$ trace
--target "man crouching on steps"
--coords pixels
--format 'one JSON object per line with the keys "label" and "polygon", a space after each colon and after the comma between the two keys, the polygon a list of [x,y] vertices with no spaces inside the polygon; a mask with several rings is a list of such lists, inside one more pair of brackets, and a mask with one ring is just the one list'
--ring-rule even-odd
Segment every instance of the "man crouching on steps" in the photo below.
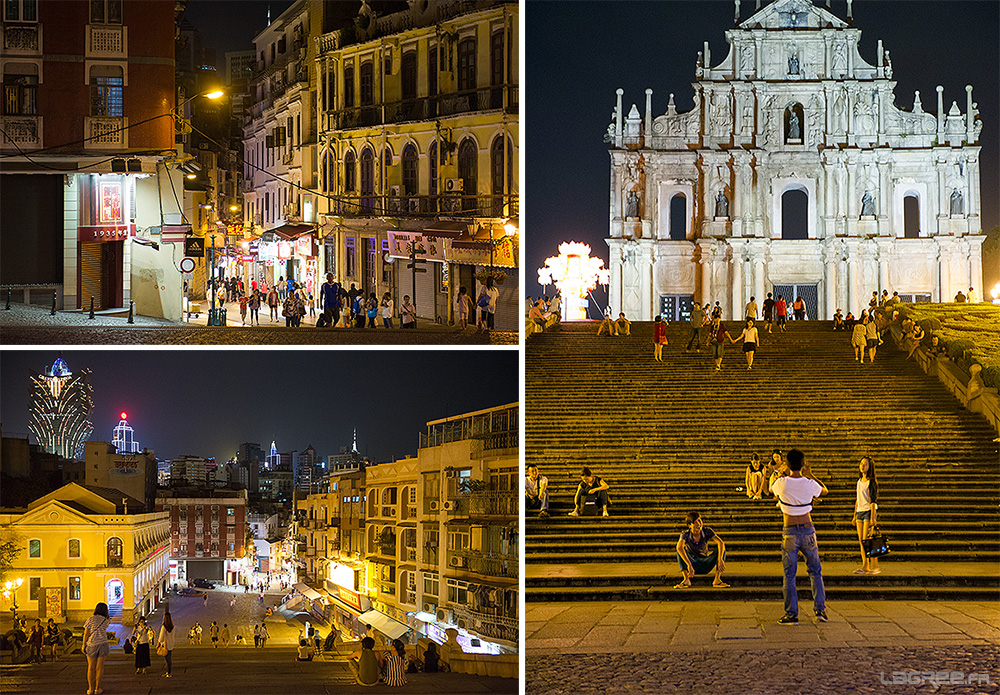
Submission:
{"label": "man crouching on steps", "polygon": [[784,616],[778,620],[779,624],[798,624],[798,600],[796,586],[797,561],[799,552],[804,555],[813,593],[815,613],[819,622],[827,622],[828,618],[825,611],[825,591],[815,530],[810,514],[813,500],[828,493],[828,489],[814,477],[802,451],[793,449],[788,452],[786,465],[772,473],[770,484],[771,491],[778,499],[783,514],[782,557],[784,572]]}
{"label": "man crouching on steps", "polygon": [[[690,588],[691,578],[697,574],[706,574],[714,568],[715,576],[713,587],[724,588],[730,586],[721,579],[725,568],[725,545],[721,538],[710,528],[703,525],[699,512],[692,511],[686,516],[687,531],[682,532],[677,543],[677,559],[683,575],[683,580],[673,588]],[[709,541],[714,541],[718,547],[709,552],[707,548]]]}

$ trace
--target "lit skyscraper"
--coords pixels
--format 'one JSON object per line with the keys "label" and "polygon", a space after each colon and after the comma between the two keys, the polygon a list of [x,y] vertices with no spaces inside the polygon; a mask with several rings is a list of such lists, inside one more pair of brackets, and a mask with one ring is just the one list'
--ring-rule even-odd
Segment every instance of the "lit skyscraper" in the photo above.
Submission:
{"label": "lit skyscraper", "polygon": [[84,370],[78,375],[73,374],[64,360],[60,358],[40,375],[33,377],[30,398],[28,429],[35,437],[39,445],[46,451],[68,459],[83,457],[84,444],[93,432],[93,424],[90,419],[93,408],[92,389],[88,382],[89,370]]}
{"label": "lit skyscraper", "polygon": [[139,449],[139,445],[134,436],[134,430],[128,423],[125,412],[122,412],[120,421],[113,431],[112,445],[114,446],[119,454],[138,453]]}

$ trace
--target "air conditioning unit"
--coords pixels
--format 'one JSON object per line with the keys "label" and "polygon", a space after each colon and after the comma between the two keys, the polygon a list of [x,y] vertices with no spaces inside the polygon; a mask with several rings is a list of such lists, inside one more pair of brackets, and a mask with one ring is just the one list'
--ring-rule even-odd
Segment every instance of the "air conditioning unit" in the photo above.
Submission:
{"label": "air conditioning unit", "polygon": [[457,568],[464,568],[466,565],[465,558],[456,556],[452,556],[449,561],[449,566]]}
{"label": "air conditioning unit", "polygon": [[436,604],[424,603],[422,607],[423,611],[427,613],[435,614],[437,610]]}
{"label": "air conditioning unit", "polygon": [[431,500],[429,504],[429,507],[432,512],[437,511],[438,511],[439,507],[439,503],[440,504],[438,500]]}
{"label": "air conditioning unit", "polygon": [[461,618],[460,617],[457,621],[457,625],[459,629],[463,629],[464,630],[468,629],[468,625],[466,620]]}
{"label": "air conditioning unit", "polygon": [[445,191],[450,193],[461,192],[464,190],[464,178],[449,178],[445,180]]}
{"label": "air conditioning unit", "polygon": [[452,501],[447,501],[443,502],[443,509],[446,511],[451,511],[455,509],[455,503]]}
{"label": "air conditioning unit", "polygon": [[390,196],[396,198],[400,197],[401,193],[401,186],[396,185],[394,186],[390,186]]}
{"label": "air conditioning unit", "polygon": [[410,198],[408,201],[409,204],[408,207],[409,212],[413,213],[420,212],[420,198]]}
{"label": "air conditioning unit", "polygon": [[436,613],[436,618],[439,622],[443,622],[445,623],[449,622],[449,617],[447,609],[438,609]]}

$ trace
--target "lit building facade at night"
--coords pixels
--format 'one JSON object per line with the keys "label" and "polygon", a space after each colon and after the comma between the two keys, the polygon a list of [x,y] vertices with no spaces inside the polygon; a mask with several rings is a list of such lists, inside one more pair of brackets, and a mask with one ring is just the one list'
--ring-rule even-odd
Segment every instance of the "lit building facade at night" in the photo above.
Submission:
{"label": "lit building facade at night", "polygon": [[[859,314],[873,291],[897,291],[904,302],[945,302],[970,286],[980,291],[983,281],[979,137],[983,126],[969,86],[948,105],[942,91],[903,96],[907,107],[898,107],[890,53],[879,40],[871,63],[860,55],[862,31],[825,8],[803,0],[776,0],[725,32],[728,53],[715,61],[707,42],[697,61],[693,110],[679,111],[671,94],[666,113],[654,116],[652,90],[646,90],[644,113],[634,104],[627,112],[619,89],[614,117],[604,137],[610,145],[610,305],[634,320],[650,320],[656,313],[674,321],[686,315],[693,302],[721,302],[727,319],[739,319],[751,296],[762,303],[767,293],[804,300],[809,319],[831,320],[837,308]],[[896,71],[920,69],[900,64]]]}
{"label": "lit building facade at night", "polygon": [[247,490],[204,489],[200,490],[180,490],[158,490],[155,508],[169,512],[170,536],[170,566],[171,582],[186,581],[197,578],[237,585],[240,574],[248,565],[245,555],[247,507]]}
{"label": "lit building facade at night", "polygon": [[59,358],[47,369],[32,379],[28,428],[43,449],[67,459],[82,457],[84,443],[94,430],[90,419],[93,409],[92,390],[88,382],[89,371],[85,370],[75,375],[63,359]]}
{"label": "lit building facade at night", "polygon": [[113,431],[112,444],[118,453],[128,453],[133,454],[139,452],[139,444],[134,437],[134,430],[129,424],[126,418],[126,412],[121,413],[121,419]]}
{"label": "lit building facade at night", "polygon": [[11,573],[26,580],[18,590],[17,602],[23,615],[44,621],[51,616],[58,623],[80,624],[93,613],[96,602],[106,602],[113,622],[131,626],[136,619],[153,611],[166,594],[169,563],[169,521],[166,512],[147,512],[140,501],[123,496],[118,490],[70,483],[30,503],[26,511],[14,514],[0,512],[0,532],[23,540],[23,551],[14,559]]}

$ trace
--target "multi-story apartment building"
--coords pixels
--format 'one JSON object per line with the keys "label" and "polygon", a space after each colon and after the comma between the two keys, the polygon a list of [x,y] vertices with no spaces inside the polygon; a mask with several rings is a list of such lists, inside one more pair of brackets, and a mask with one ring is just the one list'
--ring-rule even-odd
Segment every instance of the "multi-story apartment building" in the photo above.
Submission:
{"label": "multi-story apartment building", "polygon": [[356,472],[328,476],[328,490],[309,496],[297,504],[298,563],[315,588],[326,590],[321,600],[332,609],[333,620],[349,637],[364,633],[360,623],[368,623],[389,635],[424,635],[443,643],[448,627],[459,628],[459,641],[467,651],[508,652],[517,649],[518,621],[518,407],[513,404],[429,422],[416,456],[366,467]]}
{"label": "multi-story apartment building", "polygon": [[247,509],[247,490],[205,489],[185,490],[158,490],[155,508],[169,511],[170,531],[170,573],[172,582],[201,578],[233,584],[238,583],[239,574],[246,566],[244,547],[247,535],[246,519]]}
{"label": "multi-story apartment building", "polygon": [[[365,4],[353,25],[319,36],[316,60],[318,127],[316,194],[302,194],[302,208],[315,210],[322,240],[322,273],[331,272],[345,285],[354,284],[367,294],[389,291],[399,303],[405,293],[413,298],[419,316],[449,322],[453,317],[455,298],[463,285],[474,298],[478,281],[489,275],[503,281],[497,316],[497,328],[516,327],[517,308],[518,186],[518,3],[501,0],[432,0],[411,4],[408,10],[379,17]],[[408,269],[404,260],[414,258],[423,268]]]}
{"label": "multi-story apartment building", "polygon": [[32,618],[53,618],[59,623],[79,624],[92,614],[96,603],[106,602],[113,621],[131,626],[137,618],[153,611],[168,590],[169,550],[169,517],[164,511],[148,512],[140,501],[112,489],[69,483],[52,492],[31,502],[26,511],[0,512],[0,530],[5,536],[18,539],[22,547],[8,572],[8,578],[23,578],[23,583],[16,591],[16,601],[22,613]]}
{"label": "multi-story apartment building", "polygon": [[86,485],[117,489],[138,500],[147,508],[153,508],[157,484],[157,464],[154,452],[146,450],[136,453],[118,453],[115,446],[109,443],[88,441],[84,446],[86,463],[85,468]]}
{"label": "multi-story apartment building", "polygon": [[179,319],[180,273],[175,270],[162,278],[150,269],[174,269],[168,249],[142,243],[165,222],[170,225],[180,214],[170,195],[158,196],[158,191],[183,188],[181,173],[166,166],[174,141],[170,108],[174,103],[174,0],[95,0],[88,2],[17,0],[5,4],[2,20],[3,50],[0,61],[4,89],[0,181],[0,282],[6,285],[35,285],[37,298],[48,306],[55,292],[58,308],[90,307],[92,296],[95,309],[127,307],[133,299],[139,312]]}

